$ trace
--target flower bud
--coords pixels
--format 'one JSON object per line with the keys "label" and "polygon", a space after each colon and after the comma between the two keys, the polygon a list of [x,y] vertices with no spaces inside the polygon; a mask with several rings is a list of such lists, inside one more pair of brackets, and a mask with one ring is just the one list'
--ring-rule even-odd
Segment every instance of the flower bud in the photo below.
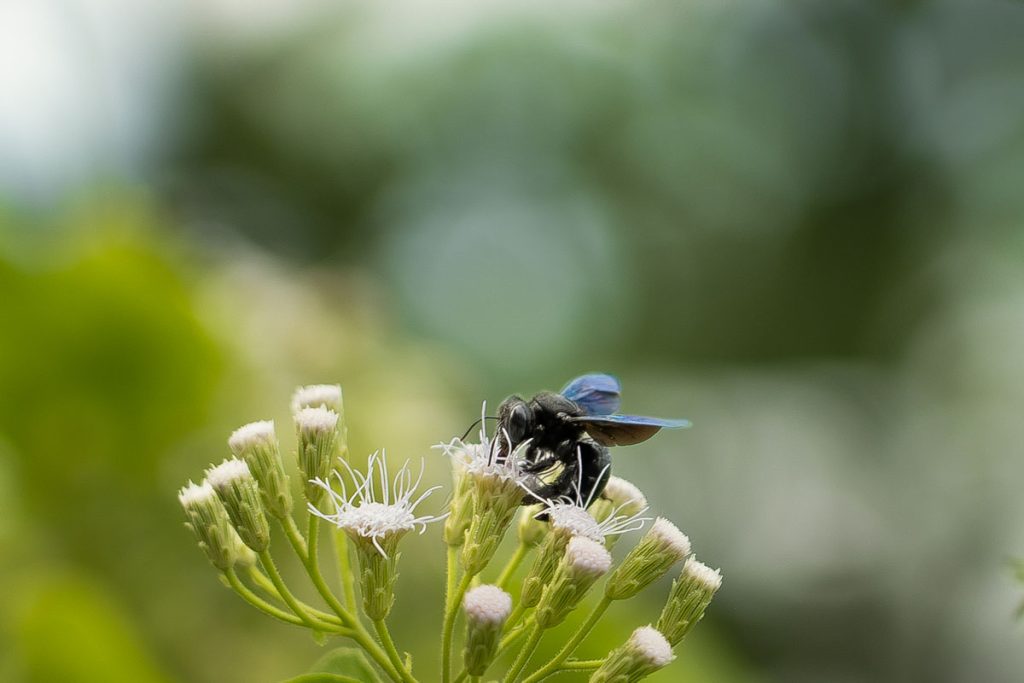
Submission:
{"label": "flower bud", "polygon": [[645,626],[636,629],[625,644],[609,653],[602,664],[591,676],[590,683],[633,683],[668,665],[674,658],[670,644],[659,631],[650,626]]}
{"label": "flower bud", "polygon": [[720,572],[712,569],[691,556],[685,563],[681,574],[675,581],[657,624],[657,628],[673,646],[678,645],[701,618],[716,592],[720,588],[722,580]]}
{"label": "flower bud", "polygon": [[345,418],[342,389],[340,385],[321,384],[298,387],[293,395],[291,405],[293,416],[305,408],[324,408],[333,412],[338,416],[336,427],[337,436],[336,445],[340,459],[348,461],[348,453],[347,426]]}
{"label": "flower bud", "polygon": [[223,505],[208,482],[197,485],[191,481],[179,491],[178,497],[188,520],[186,526],[194,532],[201,548],[215,567],[224,572],[237,564],[247,563],[252,557],[252,552],[243,544],[231,524]]}
{"label": "flower bud", "polygon": [[570,540],[576,536],[586,537],[596,542],[604,542],[604,537],[597,523],[584,508],[574,505],[556,504],[546,508],[546,512],[550,520],[550,529],[536,558],[525,578],[520,599],[524,607],[533,607],[539,602],[544,589],[550,582]]}
{"label": "flower bud", "polygon": [[372,620],[383,620],[389,615],[395,599],[395,585],[398,575],[397,565],[401,555],[397,549],[399,541],[405,532],[391,532],[373,539],[354,533],[347,534],[353,539],[359,565],[360,579],[360,591],[362,598],[364,613]]}
{"label": "flower bud", "polygon": [[535,547],[541,543],[547,535],[548,529],[548,524],[537,519],[537,515],[540,513],[539,506],[522,507],[517,528],[517,534],[520,543],[529,548]]}
{"label": "flower bud", "polygon": [[549,584],[545,588],[535,613],[535,623],[544,630],[559,625],[579,603],[594,583],[610,569],[612,561],[611,556],[602,543],[580,536],[570,540]]}
{"label": "flower bud", "polygon": [[282,519],[291,513],[291,494],[288,487],[288,479],[283,466],[273,421],[260,421],[247,424],[234,431],[228,439],[228,444],[235,457],[245,461],[257,483],[267,510],[277,518]]}
{"label": "flower bud", "polygon": [[324,496],[324,489],[313,482],[317,480],[326,481],[334,467],[335,450],[337,434],[338,414],[324,407],[301,408],[294,416],[297,432],[299,467],[305,478],[304,493],[309,503],[316,506]]}
{"label": "flower bud", "polygon": [[232,524],[246,546],[257,552],[262,552],[269,544],[269,526],[263,510],[256,482],[244,460],[230,459],[207,471],[207,480],[219,497]]}
{"label": "flower bud", "polygon": [[618,600],[630,598],[665,574],[675,563],[684,559],[690,552],[690,541],[675,525],[663,518],[658,518],[638,544],[631,551],[610,577],[605,590],[607,597]]}
{"label": "flower bud", "polygon": [[467,634],[464,655],[465,668],[470,676],[482,676],[495,657],[502,629],[512,610],[512,601],[510,595],[496,586],[490,585],[481,585],[467,592],[463,601],[463,605],[467,626]]}

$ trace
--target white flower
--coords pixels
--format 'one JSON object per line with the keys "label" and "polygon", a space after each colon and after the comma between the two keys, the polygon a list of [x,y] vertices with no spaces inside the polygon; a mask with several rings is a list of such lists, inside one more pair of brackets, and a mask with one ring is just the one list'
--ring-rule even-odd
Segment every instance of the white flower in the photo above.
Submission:
{"label": "white flower", "polygon": [[251,479],[252,475],[246,462],[242,460],[232,458],[224,460],[222,463],[210,469],[206,472],[206,481],[215,489],[219,489],[229,486],[235,482],[240,480]]}
{"label": "white flower", "polygon": [[333,431],[336,428],[339,417],[337,413],[325,407],[308,407],[298,410],[294,415],[295,422],[300,432],[309,433],[320,433]]}
{"label": "white flower", "polygon": [[603,575],[610,569],[612,562],[611,555],[603,545],[586,538],[579,537],[571,539],[567,547],[565,561],[574,573],[596,577]]}
{"label": "white flower", "polygon": [[187,509],[196,505],[201,505],[216,499],[216,493],[208,481],[204,480],[198,485],[191,481],[184,487],[179,492],[178,496],[180,504]]}
{"label": "white flower", "polygon": [[502,625],[509,616],[512,610],[512,598],[508,593],[493,585],[480,585],[468,591],[463,601],[463,606],[467,619],[475,624]]}
{"label": "white flower", "polygon": [[652,526],[649,532],[652,538],[658,539],[664,543],[668,551],[673,553],[677,556],[677,560],[681,560],[689,554],[691,549],[691,545],[687,536],[678,529],[673,523],[666,519],[659,517]]}
{"label": "white flower", "polygon": [[722,576],[720,570],[711,568],[693,557],[688,558],[683,567],[683,572],[684,576],[692,579],[700,584],[707,590],[713,592],[717,591],[721,587],[722,581]]}
{"label": "white flower", "polygon": [[292,396],[291,407],[293,415],[303,409],[314,407],[323,407],[339,413],[342,402],[342,390],[340,385],[319,384],[298,387]]}
{"label": "white flower", "polygon": [[644,626],[636,629],[632,634],[627,645],[638,658],[642,659],[644,663],[652,667],[662,668],[671,662],[674,658],[670,644],[660,632],[651,626]]}
{"label": "white flower", "polygon": [[368,458],[366,475],[348,468],[357,485],[355,492],[348,496],[342,477],[337,476],[343,490],[339,494],[324,479],[314,479],[313,483],[327,492],[334,506],[334,513],[324,513],[310,503],[308,507],[310,512],[334,524],[351,536],[369,540],[383,556],[388,556],[380,542],[389,537],[396,538],[419,526],[422,534],[427,524],[444,519],[445,515],[436,516],[415,514],[416,507],[441,486],[431,487],[413,499],[424,472],[422,464],[419,475],[414,482],[408,460],[393,477],[389,478],[385,456],[375,453]]}
{"label": "white flower", "polygon": [[275,423],[271,420],[253,422],[242,426],[235,430],[228,439],[229,448],[238,456],[249,448],[262,445],[268,442],[276,444]]}

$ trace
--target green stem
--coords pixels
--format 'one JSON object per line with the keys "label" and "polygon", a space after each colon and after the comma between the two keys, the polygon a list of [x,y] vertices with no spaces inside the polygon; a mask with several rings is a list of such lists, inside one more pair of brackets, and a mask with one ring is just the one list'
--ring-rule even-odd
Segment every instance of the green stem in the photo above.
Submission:
{"label": "green stem", "polygon": [[538,625],[534,625],[527,641],[518,654],[513,664],[505,678],[503,683],[515,683],[532,656],[543,634],[543,629]]}
{"label": "green stem", "polygon": [[559,668],[589,634],[613,601],[605,595],[574,635],[570,638],[559,652],[547,664],[525,679],[523,683],[534,683],[549,675]]}
{"label": "green stem", "polygon": [[399,673],[404,683],[417,683],[415,678],[408,672],[402,659],[393,641],[386,623],[382,618],[378,620],[373,620],[374,627],[392,664]]}
{"label": "green stem", "polygon": [[473,575],[467,573],[462,578],[453,594],[449,596],[442,632],[442,677],[443,683],[448,683],[451,679],[451,661],[452,639],[455,621],[458,613],[458,606],[461,602],[473,579]]}
{"label": "green stem", "polygon": [[524,544],[520,543],[504,568],[496,582],[496,584],[499,588],[504,589],[518,568],[529,553],[529,548]]}
{"label": "green stem", "polygon": [[309,616],[287,588],[283,581],[269,552],[270,551],[266,549],[259,553],[259,557],[267,573],[277,592],[292,611],[308,626],[315,631],[321,630],[318,624]]}
{"label": "green stem", "polygon": [[[261,611],[272,617],[289,624],[307,627],[306,622],[301,618],[278,608],[262,599],[244,584],[233,568],[225,571],[224,576],[229,586],[244,600]],[[348,635],[348,630],[337,624],[323,624],[318,626],[317,630],[334,631],[344,635]]]}
{"label": "green stem", "polygon": [[566,671],[574,671],[594,670],[600,667],[604,661],[603,659],[594,659],[592,660],[570,660],[563,663],[558,667],[559,670]]}
{"label": "green stem", "polygon": [[284,529],[293,547],[303,561],[306,571],[318,592],[343,623],[352,630],[351,639],[361,646],[377,663],[388,676],[397,683],[402,680],[398,672],[392,665],[386,654],[370,635],[363,625],[344,607],[326,584],[312,553],[307,552],[305,543],[292,517],[288,517],[283,520]]}
{"label": "green stem", "polygon": [[[282,600],[273,584],[268,577],[255,566],[248,567],[248,573],[254,584],[272,598],[278,600]],[[341,621],[336,615],[327,613],[317,609],[296,598],[296,602],[309,614],[314,617],[329,624],[339,626],[343,625]]]}
{"label": "green stem", "polygon": [[351,565],[348,547],[348,538],[344,531],[335,528],[331,536],[333,540],[337,566],[342,587],[344,604],[354,610],[356,609],[356,600],[354,578]]}

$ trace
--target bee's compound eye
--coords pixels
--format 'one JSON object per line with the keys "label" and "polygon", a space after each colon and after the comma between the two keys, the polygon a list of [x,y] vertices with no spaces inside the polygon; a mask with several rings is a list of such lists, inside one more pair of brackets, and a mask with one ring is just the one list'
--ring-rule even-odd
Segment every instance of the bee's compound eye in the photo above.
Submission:
{"label": "bee's compound eye", "polygon": [[519,404],[514,407],[510,413],[508,418],[507,427],[510,439],[515,443],[519,443],[525,439],[532,429],[532,415],[527,405],[523,404]]}

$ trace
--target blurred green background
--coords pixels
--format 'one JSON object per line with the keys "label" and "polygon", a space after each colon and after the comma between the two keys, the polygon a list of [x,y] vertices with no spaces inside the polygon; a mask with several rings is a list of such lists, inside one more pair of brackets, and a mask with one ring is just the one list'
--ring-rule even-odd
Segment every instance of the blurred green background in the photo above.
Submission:
{"label": "blurred green background", "polygon": [[[17,683],[273,682],[302,671],[323,652],[305,633],[264,619],[223,588],[184,527],[175,492],[226,453],[225,437],[241,423],[269,417],[287,426],[288,397],[298,383],[343,383],[354,453],[426,459],[432,481],[445,481],[445,461],[429,447],[462,432],[486,400],[551,388],[589,369],[616,373],[624,383],[624,410],[692,419],[696,427],[615,453],[615,468],[690,535],[702,559],[725,572],[724,588],[676,664],[652,680],[733,682],[1024,681],[1024,630],[1012,617],[1020,596],[1008,559],[1024,549],[1024,5],[1012,1],[795,2],[740,0],[608,2],[160,2],[156,0],[17,0],[0,4],[0,678]],[[400,645],[430,663],[440,618],[443,552],[437,531],[408,540],[393,627]],[[617,610],[591,642],[594,655],[656,617],[667,583]]]}

